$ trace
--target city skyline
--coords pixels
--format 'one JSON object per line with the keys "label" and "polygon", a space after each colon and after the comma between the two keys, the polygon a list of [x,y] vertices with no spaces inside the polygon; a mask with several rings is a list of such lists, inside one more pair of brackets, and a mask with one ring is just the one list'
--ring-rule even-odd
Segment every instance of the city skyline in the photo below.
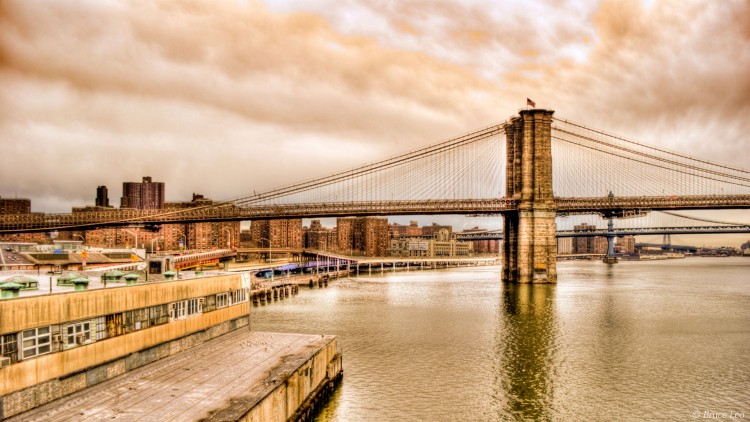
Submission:
{"label": "city skyline", "polygon": [[[31,198],[33,211],[68,212],[72,206],[91,203],[93,186],[113,186],[148,174],[169,184],[166,201],[183,200],[198,191],[219,201],[272,188],[381,159],[506,119],[531,97],[538,106],[555,109],[558,116],[608,130],[634,140],[741,167],[750,161],[750,95],[749,67],[750,7],[746,2],[587,2],[553,6],[540,2],[508,2],[491,9],[478,2],[381,5],[365,1],[341,3],[292,1],[152,4],[140,7],[118,2],[70,3],[4,2],[0,38],[6,60],[0,66],[1,97],[6,111],[0,121],[0,183],[0,196]],[[742,243],[741,237],[700,237],[693,243]],[[721,219],[748,222],[747,212],[710,212]],[[486,225],[495,220],[484,218],[452,225]],[[414,217],[394,218],[404,223]]]}

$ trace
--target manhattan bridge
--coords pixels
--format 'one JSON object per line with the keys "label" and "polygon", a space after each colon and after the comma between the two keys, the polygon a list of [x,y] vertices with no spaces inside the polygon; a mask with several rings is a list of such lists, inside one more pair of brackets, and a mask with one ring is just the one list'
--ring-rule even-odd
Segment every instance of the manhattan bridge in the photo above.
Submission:
{"label": "manhattan bridge", "polygon": [[[197,222],[326,217],[451,214],[464,215],[501,215],[503,219],[503,280],[517,282],[556,282],[556,233],[570,229],[571,216],[588,215],[609,221],[611,233],[615,221],[638,220],[650,215],[681,217],[676,211],[702,209],[750,209],[750,170],[712,162],[630,140],[555,117],[552,110],[532,109],[522,111],[507,121],[426,147],[371,164],[267,191],[201,207],[173,210],[121,210],[52,214],[3,215],[0,221],[0,234],[62,230],[83,230],[103,227]],[[699,220],[695,227],[706,227],[706,220]],[[720,230],[724,222],[710,222]],[[684,221],[681,230],[690,232]],[[652,221],[637,226],[659,224]]]}

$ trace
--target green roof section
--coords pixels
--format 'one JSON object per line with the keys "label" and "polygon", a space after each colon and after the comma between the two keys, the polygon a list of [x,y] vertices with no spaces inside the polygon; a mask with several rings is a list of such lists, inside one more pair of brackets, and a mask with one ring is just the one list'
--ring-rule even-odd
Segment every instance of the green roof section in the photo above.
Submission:
{"label": "green roof section", "polygon": [[122,278],[125,273],[118,270],[111,270],[102,274],[101,279],[103,281],[118,281]]}
{"label": "green roof section", "polygon": [[17,275],[9,277],[1,282],[0,283],[15,283],[26,284],[30,282],[38,283],[37,282],[37,280],[26,276],[24,275]]}
{"label": "green roof section", "polygon": [[88,278],[85,275],[78,272],[75,272],[71,271],[64,275],[58,277],[57,279],[58,283],[61,281],[67,282],[76,278],[80,278],[84,277]]}
{"label": "green roof section", "polygon": [[80,284],[89,283],[90,281],[88,278],[84,277],[81,277],[77,278],[70,280],[71,283],[76,284]]}

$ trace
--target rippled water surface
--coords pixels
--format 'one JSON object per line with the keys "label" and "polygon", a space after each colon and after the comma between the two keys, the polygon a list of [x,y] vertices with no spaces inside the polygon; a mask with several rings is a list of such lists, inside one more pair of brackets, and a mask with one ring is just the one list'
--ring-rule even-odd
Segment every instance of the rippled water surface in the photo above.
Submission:
{"label": "rippled water surface", "polygon": [[690,420],[699,412],[744,413],[744,420],[750,420],[750,258],[691,258],[656,262],[624,262],[610,266],[597,262],[560,262],[558,285],[502,285],[498,267],[486,267],[377,274],[337,281],[323,289],[303,290],[294,298],[253,309],[253,330],[335,334],[343,352],[345,373],[343,383],[319,418],[324,421],[441,420]]}

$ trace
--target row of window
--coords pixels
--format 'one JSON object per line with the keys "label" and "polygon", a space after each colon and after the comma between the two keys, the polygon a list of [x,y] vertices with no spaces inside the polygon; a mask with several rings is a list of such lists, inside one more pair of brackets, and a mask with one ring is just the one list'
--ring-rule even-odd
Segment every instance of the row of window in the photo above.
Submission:
{"label": "row of window", "polygon": [[64,350],[159,325],[188,318],[247,301],[247,290],[241,289],[233,291],[123,312],[63,324],[33,328],[16,333],[0,335],[0,360],[14,362],[53,352]]}

